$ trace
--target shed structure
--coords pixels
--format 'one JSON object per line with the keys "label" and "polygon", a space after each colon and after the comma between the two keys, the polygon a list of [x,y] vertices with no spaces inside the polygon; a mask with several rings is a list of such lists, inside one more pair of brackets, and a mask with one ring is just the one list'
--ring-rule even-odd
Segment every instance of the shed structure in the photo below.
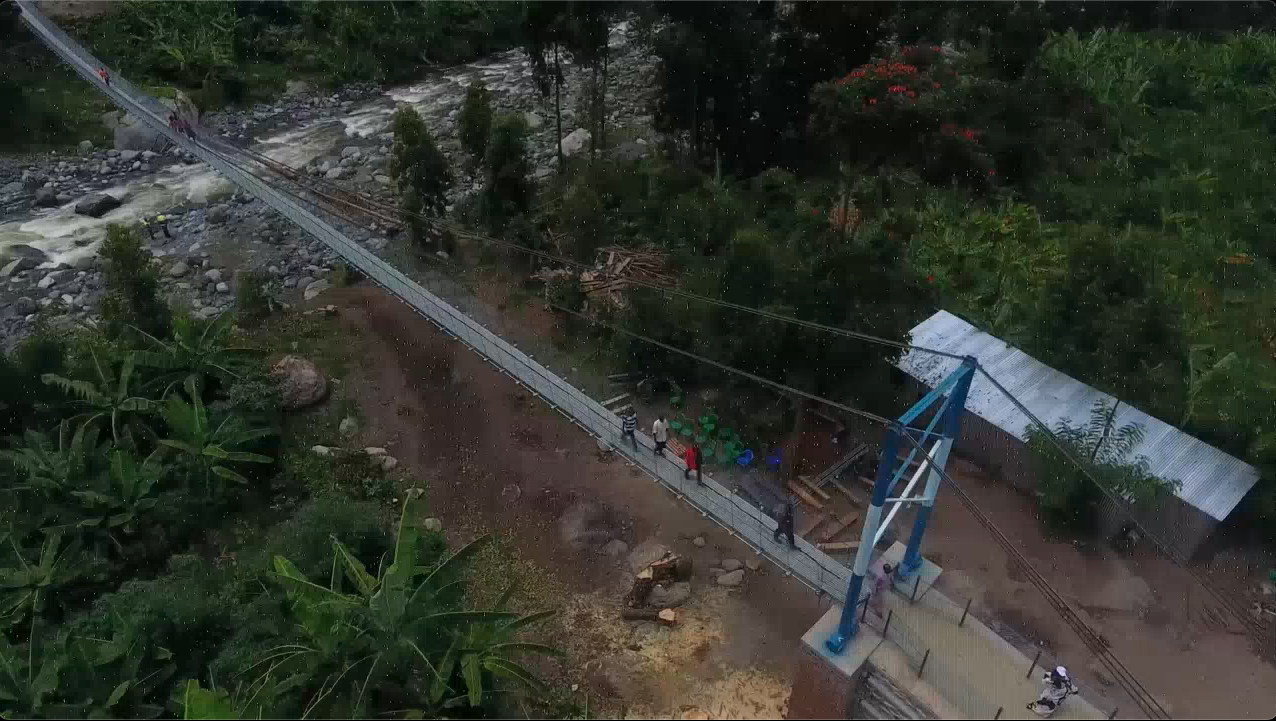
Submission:
{"label": "shed structure", "polygon": [[[1140,522],[1179,555],[1189,559],[1213,530],[1240,502],[1260,478],[1256,468],[1120,401],[1112,423],[1115,428],[1131,422],[1143,426],[1145,437],[1131,455],[1145,457],[1153,475],[1182,482],[1175,498],[1135,511]],[[912,329],[913,344],[962,356],[971,356],[1052,431],[1061,420],[1073,426],[1088,425],[1092,408],[1098,399],[1113,403],[1119,400],[1052,368],[942,309]],[[967,414],[960,439],[954,444],[954,452],[1026,492],[1036,489],[1025,440],[1030,419],[981,374],[975,375],[966,402]],[[914,350],[902,356],[895,364],[924,390],[930,390],[960,365],[960,360]],[[1106,532],[1119,530],[1120,519],[1112,511],[1101,521]]]}

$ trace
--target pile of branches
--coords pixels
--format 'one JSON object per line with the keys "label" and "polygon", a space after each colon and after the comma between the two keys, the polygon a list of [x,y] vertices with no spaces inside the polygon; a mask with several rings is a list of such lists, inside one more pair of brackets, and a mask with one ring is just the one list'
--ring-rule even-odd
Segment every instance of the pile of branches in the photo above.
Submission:
{"label": "pile of branches", "polygon": [[621,308],[626,304],[620,292],[626,288],[629,280],[637,280],[664,285],[673,285],[673,279],[667,269],[667,257],[664,252],[654,248],[631,249],[612,246],[598,250],[598,259],[593,270],[583,271],[580,275],[581,289],[591,298],[605,299]]}

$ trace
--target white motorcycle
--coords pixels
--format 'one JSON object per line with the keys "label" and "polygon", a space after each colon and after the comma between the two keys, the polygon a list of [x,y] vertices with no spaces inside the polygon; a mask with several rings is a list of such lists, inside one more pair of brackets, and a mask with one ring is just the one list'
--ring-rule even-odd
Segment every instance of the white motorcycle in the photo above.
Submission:
{"label": "white motorcycle", "polygon": [[1065,667],[1059,666],[1055,670],[1044,675],[1042,681],[1045,687],[1037,700],[1026,705],[1027,709],[1044,718],[1050,717],[1061,705],[1068,696],[1079,693],[1079,690],[1069,677]]}

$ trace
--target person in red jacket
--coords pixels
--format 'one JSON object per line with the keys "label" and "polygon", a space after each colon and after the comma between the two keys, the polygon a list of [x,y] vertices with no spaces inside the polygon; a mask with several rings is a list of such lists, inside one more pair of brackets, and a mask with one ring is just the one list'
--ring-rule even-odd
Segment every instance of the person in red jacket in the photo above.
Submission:
{"label": "person in red jacket", "polygon": [[692,470],[696,471],[697,483],[702,485],[702,477],[699,465],[700,457],[700,450],[697,444],[689,444],[684,451],[684,461],[685,465],[684,474],[684,480],[688,479]]}
{"label": "person in red jacket", "polygon": [[105,67],[99,68],[98,74],[101,78],[106,86],[110,87],[110,78],[109,73]]}

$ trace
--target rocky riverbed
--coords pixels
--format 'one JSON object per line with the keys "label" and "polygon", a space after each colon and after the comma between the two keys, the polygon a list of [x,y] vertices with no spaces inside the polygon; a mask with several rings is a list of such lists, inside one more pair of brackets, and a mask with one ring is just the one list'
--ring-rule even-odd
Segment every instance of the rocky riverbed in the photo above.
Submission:
{"label": "rocky riverbed", "polygon": [[[65,322],[95,323],[105,280],[97,252],[110,223],[138,223],[143,216],[167,216],[168,237],[157,227],[147,240],[167,295],[207,317],[233,308],[237,271],[253,269],[268,273],[272,292],[281,296],[316,295],[328,286],[326,278],[336,267],[335,255],[256,199],[238,191],[204,164],[180,150],[154,145],[140,130],[115,136],[116,148],[95,148],[86,141],[75,152],[0,159],[0,335],[7,349],[31,332],[41,308],[61,310]],[[286,93],[274,103],[206,114],[200,121],[206,132],[354,190],[392,202],[394,195],[387,168],[393,137],[389,126],[394,109],[406,103],[421,113],[456,170],[453,203],[479,188],[465,173],[455,120],[467,87],[480,79],[491,89],[495,112],[524,114],[530,128],[529,148],[535,179],[545,179],[554,173],[556,139],[552,103],[547,106],[533,85],[530,59],[520,51],[508,51],[471,64],[440,70],[411,85],[384,90],[364,83],[322,93],[301,82],[291,82]],[[628,138],[613,150],[634,158],[647,152],[655,60],[624,23],[613,29],[607,100],[609,128]],[[590,73],[569,67],[562,100],[563,149],[570,154],[588,152],[589,134],[576,123],[576,105]],[[380,227],[343,228],[374,252],[384,251],[392,241]],[[115,111],[104,115],[103,123],[132,125]]]}

